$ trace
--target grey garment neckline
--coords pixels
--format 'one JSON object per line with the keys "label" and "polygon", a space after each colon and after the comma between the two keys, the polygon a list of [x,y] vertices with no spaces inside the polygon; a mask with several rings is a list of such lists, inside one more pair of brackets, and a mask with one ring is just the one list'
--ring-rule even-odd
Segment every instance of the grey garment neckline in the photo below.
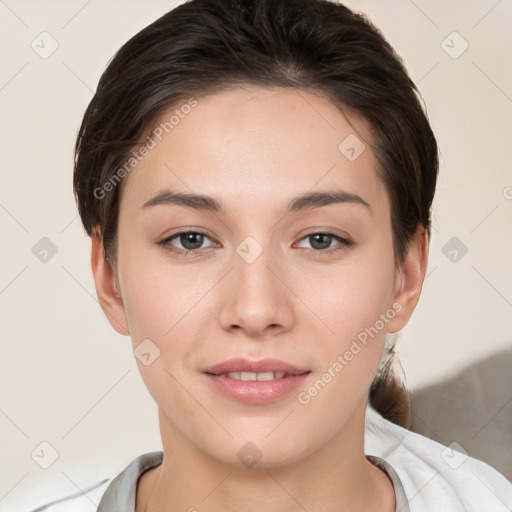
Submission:
{"label": "grey garment neckline", "polygon": [[154,451],[139,456],[135,459],[116,477],[112,481],[107,488],[98,506],[97,512],[134,512],[135,508],[136,493],[139,480],[143,473],[161,464],[163,460],[163,451]]}
{"label": "grey garment neckline", "polygon": [[[135,459],[116,477],[115,477],[107,488],[98,506],[97,512],[134,512],[137,487],[139,480],[143,473],[151,469],[160,465],[163,461],[163,451],[156,451],[141,455]],[[372,463],[387,473],[392,481],[396,498],[396,512],[410,512],[410,510],[403,486],[394,468],[385,460],[377,456],[366,454],[366,458]]]}

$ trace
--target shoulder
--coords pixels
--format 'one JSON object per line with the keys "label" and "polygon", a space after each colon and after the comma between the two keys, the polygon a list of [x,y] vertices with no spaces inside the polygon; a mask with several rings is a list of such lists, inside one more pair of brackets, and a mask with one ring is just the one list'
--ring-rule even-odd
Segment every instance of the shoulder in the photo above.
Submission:
{"label": "shoulder", "polygon": [[447,446],[399,426],[385,419],[369,405],[366,416],[365,453],[382,458],[392,466],[402,483],[410,508],[411,512],[421,512],[429,510],[443,510],[443,512],[480,512],[484,510],[492,512],[510,511],[512,507],[512,483],[496,470],[484,462],[470,456],[455,440]]}
{"label": "shoulder", "polygon": [[70,512],[90,512],[119,510],[119,504],[123,510],[132,510],[134,497],[139,476],[147,469],[161,463],[163,456],[161,450],[140,455],[134,459],[119,473],[105,477],[103,471],[89,468],[74,472],[72,479],[63,472],[54,478],[46,480],[24,492],[21,496],[13,496],[11,500],[1,501],[9,512]]}
{"label": "shoulder", "polygon": [[71,510],[74,512],[97,512],[97,505],[110,483],[112,479],[103,479],[93,482],[77,482],[73,484],[74,491],[71,491],[69,487],[65,482],[56,479],[49,482],[43,482],[42,485],[35,487],[24,493],[23,497],[16,498],[15,502],[8,502],[8,508],[9,512],[68,512]]}

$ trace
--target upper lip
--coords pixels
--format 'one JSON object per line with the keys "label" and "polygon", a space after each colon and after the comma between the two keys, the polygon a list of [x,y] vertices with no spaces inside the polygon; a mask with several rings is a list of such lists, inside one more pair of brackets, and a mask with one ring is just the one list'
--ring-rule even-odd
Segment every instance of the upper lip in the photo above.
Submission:
{"label": "upper lip", "polygon": [[308,372],[309,370],[297,367],[281,360],[269,358],[256,361],[252,361],[244,358],[234,358],[209,367],[204,370],[204,373],[219,375],[223,373],[236,372],[252,372],[256,373],[271,372],[281,372],[286,374],[299,375]]}

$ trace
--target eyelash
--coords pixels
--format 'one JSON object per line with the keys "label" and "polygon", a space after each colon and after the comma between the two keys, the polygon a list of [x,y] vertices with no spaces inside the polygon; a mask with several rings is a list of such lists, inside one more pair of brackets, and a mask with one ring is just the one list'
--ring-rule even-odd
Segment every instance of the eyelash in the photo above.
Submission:
{"label": "eyelash", "polygon": [[[323,235],[337,240],[341,245],[330,249],[317,249],[301,248],[316,255],[328,255],[345,248],[351,247],[354,243],[352,241],[339,235],[332,233],[319,231],[310,233],[301,238],[300,241],[316,235]],[[177,249],[170,244],[171,240],[185,234],[198,234],[210,238],[207,233],[199,230],[193,230],[189,231],[185,231],[179,232],[156,243],[166,252],[170,252],[187,257],[188,254],[199,252],[199,249],[193,250],[185,250]]]}

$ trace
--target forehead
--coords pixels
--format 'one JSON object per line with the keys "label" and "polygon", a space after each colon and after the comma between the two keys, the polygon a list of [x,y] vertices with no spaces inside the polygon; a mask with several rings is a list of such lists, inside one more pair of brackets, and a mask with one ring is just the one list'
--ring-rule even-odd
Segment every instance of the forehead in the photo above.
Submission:
{"label": "forehead", "polygon": [[326,98],[308,92],[285,88],[272,88],[246,87],[226,90],[195,98],[195,106],[185,108],[187,101],[174,105],[155,120],[148,134],[151,148],[124,180],[122,200],[128,207],[139,207],[163,188],[226,197],[227,200],[280,201],[294,195],[317,189],[335,188],[362,195],[369,203],[388,201],[378,176],[378,163],[368,143],[372,141],[368,124],[361,118],[351,113],[343,112]]}

